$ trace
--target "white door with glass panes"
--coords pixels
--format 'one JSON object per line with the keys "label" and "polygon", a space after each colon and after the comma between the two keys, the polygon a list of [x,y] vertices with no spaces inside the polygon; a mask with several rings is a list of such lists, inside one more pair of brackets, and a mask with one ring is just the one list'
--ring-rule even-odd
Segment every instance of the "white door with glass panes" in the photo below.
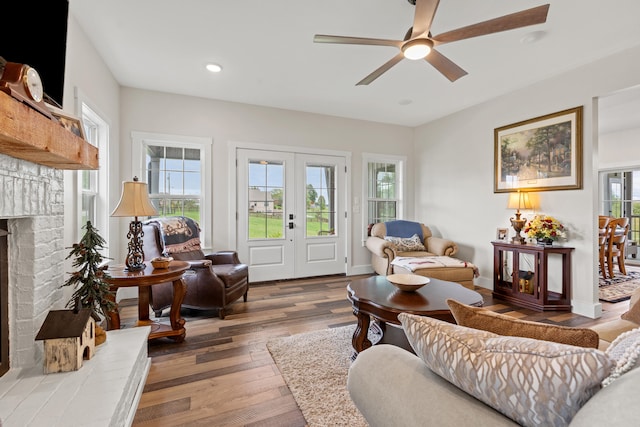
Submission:
{"label": "white door with glass panes", "polygon": [[237,179],[239,215],[238,222],[238,252],[242,262],[248,264],[252,281],[260,281],[307,277],[319,275],[340,274],[346,272],[345,248],[346,236],[346,216],[343,190],[345,185],[345,157],[247,149],[237,149],[238,164]]}

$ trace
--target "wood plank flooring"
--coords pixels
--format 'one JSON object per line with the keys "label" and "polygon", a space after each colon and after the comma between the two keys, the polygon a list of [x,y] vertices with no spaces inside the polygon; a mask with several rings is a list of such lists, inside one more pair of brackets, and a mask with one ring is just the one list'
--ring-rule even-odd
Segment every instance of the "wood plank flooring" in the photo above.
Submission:
{"label": "wood plank flooring", "polygon": [[[363,276],[331,276],[319,278],[251,284],[248,303],[238,301],[231,306],[225,320],[218,319],[215,311],[208,312],[184,310],[187,333],[185,341],[179,344],[167,339],[155,340],[149,343],[149,354],[152,358],[152,364],[133,424],[135,427],[162,426],[305,426],[305,421],[266,347],[266,342],[273,337],[286,336],[304,332],[353,324],[355,320],[350,304],[346,297],[346,286],[349,281]],[[615,304],[603,303],[604,315],[597,321],[567,312],[538,312],[513,306],[504,301],[492,298],[490,290],[477,288],[484,298],[486,308],[523,319],[572,326],[588,326],[617,317],[628,309],[628,301]],[[121,316],[125,327],[132,327],[137,317],[137,300],[129,299],[120,302]],[[162,317],[161,321],[168,322],[168,317]]]}

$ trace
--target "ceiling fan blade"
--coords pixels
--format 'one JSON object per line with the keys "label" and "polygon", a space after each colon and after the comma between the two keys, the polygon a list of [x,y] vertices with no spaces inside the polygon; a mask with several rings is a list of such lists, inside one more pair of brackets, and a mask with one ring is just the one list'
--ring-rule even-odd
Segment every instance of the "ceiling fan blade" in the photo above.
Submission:
{"label": "ceiling fan blade", "polygon": [[345,44],[368,45],[395,46],[394,47],[400,48],[403,42],[399,40],[377,39],[373,38],[351,37],[345,36],[323,35],[314,35],[314,43],[326,43]]}
{"label": "ceiling fan blade", "polygon": [[434,16],[439,4],[439,0],[416,0],[415,11],[411,37],[413,38],[426,33],[430,30]]}
{"label": "ceiling fan blade", "polygon": [[482,22],[453,30],[436,36],[432,38],[436,45],[490,34],[528,26],[543,23],[546,21],[547,16],[550,4],[540,6]]}
{"label": "ceiling fan blade", "polygon": [[388,61],[356,84],[356,86],[361,85],[368,85],[399,62],[404,58],[403,52],[401,52]]}
{"label": "ceiling fan blade", "polygon": [[468,73],[436,50],[432,49],[425,59],[428,62],[448,79],[453,82],[462,77]]}

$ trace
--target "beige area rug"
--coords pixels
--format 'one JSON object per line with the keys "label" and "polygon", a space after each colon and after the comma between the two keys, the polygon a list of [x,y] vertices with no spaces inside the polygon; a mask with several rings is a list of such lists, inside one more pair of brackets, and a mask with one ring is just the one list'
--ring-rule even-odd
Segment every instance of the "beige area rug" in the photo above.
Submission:
{"label": "beige area rug", "polygon": [[347,373],[351,363],[350,357],[352,353],[351,339],[356,326],[352,325],[273,339],[267,342],[267,347],[310,427],[349,426],[355,427],[368,425],[352,401],[346,388]]}
{"label": "beige area rug", "polygon": [[603,279],[600,275],[599,288],[599,299],[603,301],[614,303],[624,301],[629,299],[634,290],[640,287],[640,273],[637,268],[631,268],[627,267],[627,275],[623,275],[619,271],[615,270],[616,273],[612,279]]}

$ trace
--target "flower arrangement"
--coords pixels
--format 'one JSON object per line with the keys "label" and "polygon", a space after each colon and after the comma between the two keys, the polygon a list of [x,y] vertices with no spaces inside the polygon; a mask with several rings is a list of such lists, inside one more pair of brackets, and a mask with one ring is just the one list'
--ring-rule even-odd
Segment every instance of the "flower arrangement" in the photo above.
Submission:
{"label": "flower arrangement", "polygon": [[565,230],[563,225],[554,217],[546,215],[536,215],[533,219],[529,221],[524,231],[527,236],[531,238],[555,241],[562,237],[565,237]]}

